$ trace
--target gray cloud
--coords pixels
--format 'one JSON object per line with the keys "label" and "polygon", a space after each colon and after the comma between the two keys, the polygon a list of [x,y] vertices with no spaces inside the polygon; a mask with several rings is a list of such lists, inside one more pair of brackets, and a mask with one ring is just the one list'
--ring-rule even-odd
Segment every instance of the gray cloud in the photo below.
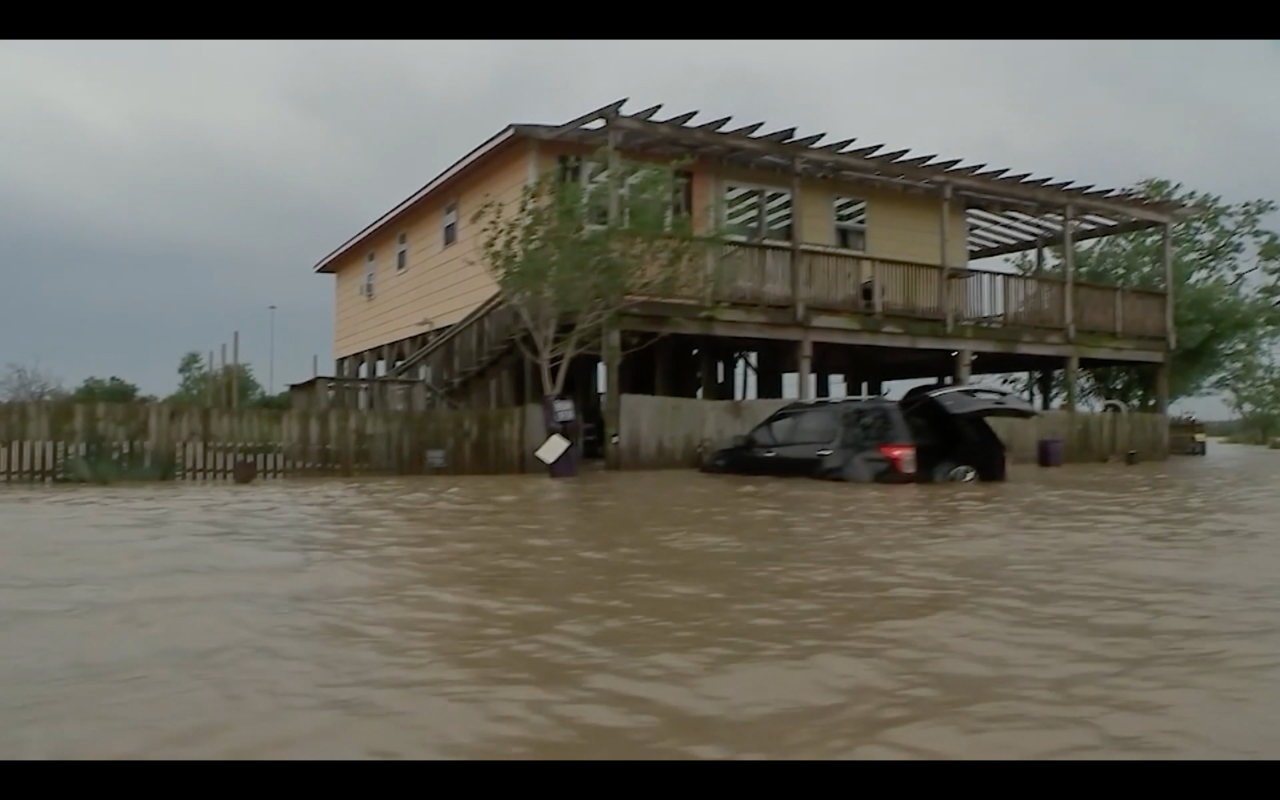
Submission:
{"label": "gray cloud", "polygon": [[0,361],[39,359],[70,382],[105,372],[130,377],[156,393],[170,390],[178,357],[186,349],[212,350],[239,327],[245,355],[266,378],[267,304],[278,304],[276,384],[307,377],[313,352],[331,360],[331,278],[310,274],[311,264],[507,122],[558,122],[625,95],[639,105],[666,102],[673,113],[690,110],[890,144],[1110,186],[1157,174],[1238,199],[1278,194],[1280,164],[1263,157],[1280,128],[1280,47],[1266,42],[571,42],[9,42],[0,44],[0,242],[5,280],[0,296]]}

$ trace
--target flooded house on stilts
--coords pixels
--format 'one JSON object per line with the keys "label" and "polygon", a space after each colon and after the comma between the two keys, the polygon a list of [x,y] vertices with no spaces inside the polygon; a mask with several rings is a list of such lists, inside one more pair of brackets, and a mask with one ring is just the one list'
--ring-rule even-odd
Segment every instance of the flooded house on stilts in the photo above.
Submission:
{"label": "flooded house on stilts", "polygon": [[[1146,366],[1157,371],[1161,413],[1167,405],[1167,359],[1176,339],[1172,313],[1170,228],[1182,210],[1174,204],[1050,178],[865,143],[732,123],[729,118],[699,121],[694,111],[663,119],[658,106],[628,113],[620,101],[559,125],[510,125],[314,265],[315,271],[335,276],[335,374],[295,388],[295,395],[372,407],[497,407],[541,402],[536,372],[513,343],[520,329],[480,257],[481,232],[470,216],[487,200],[517,200],[524,185],[551,170],[570,180],[588,180],[595,172],[577,166],[607,148],[631,159],[682,164],[673,211],[694,215],[694,225],[728,232],[728,240],[672,296],[649,299],[628,309],[603,357],[582,355],[572,366],[566,390],[587,420],[626,437],[623,395],[646,394],[711,399],[743,398],[735,372],[751,371],[757,398],[783,397],[784,374],[793,373],[800,398],[827,396],[832,375],[873,394],[886,381],[925,378],[963,382],[975,374],[1033,372],[1045,379],[1065,371],[1068,409],[1074,407],[1077,371],[1091,365]],[[1099,285],[1075,280],[1071,244],[1151,228],[1162,229],[1165,242],[1158,286]],[[999,257],[1034,251],[1039,265],[1050,247],[1064,247],[1060,269],[1023,275],[1000,268]]]}

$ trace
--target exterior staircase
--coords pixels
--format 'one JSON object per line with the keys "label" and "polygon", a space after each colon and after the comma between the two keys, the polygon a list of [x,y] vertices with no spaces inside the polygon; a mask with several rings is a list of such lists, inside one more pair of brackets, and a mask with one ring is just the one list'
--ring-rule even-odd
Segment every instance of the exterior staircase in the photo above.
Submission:
{"label": "exterior staircase", "polygon": [[466,390],[473,381],[518,350],[516,342],[522,332],[517,313],[504,303],[499,293],[495,293],[466,316],[390,369],[382,377],[388,379],[402,379],[415,376],[415,372],[425,365],[429,368],[424,382],[431,399],[442,405],[456,407],[462,404]]}

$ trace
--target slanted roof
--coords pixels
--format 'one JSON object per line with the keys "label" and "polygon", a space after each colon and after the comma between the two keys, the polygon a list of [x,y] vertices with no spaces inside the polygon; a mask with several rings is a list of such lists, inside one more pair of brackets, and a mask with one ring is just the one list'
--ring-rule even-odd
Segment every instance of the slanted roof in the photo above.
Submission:
{"label": "slanted roof", "polygon": [[697,110],[656,121],[661,104],[632,113],[623,113],[625,98],[560,125],[510,125],[320,261],[314,270],[330,272],[334,261],[359,242],[448,181],[514,138],[557,140],[604,146],[612,130],[616,147],[631,152],[673,157],[693,156],[758,171],[776,171],[880,185],[903,192],[938,194],[945,185],[951,188],[953,200],[963,206],[967,220],[967,248],[970,260],[1010,254],[1062,241],[1066,208],[1072,207],[1074,242],[1151,228],[1175,221],[1187,211],[1179,203],[1149,198],[1130,190],[1104,189],[1026,172],[1011,174],[1010,168],[991,168],[986,164],[966,164],[963,159],[913,155],[908,149],[893,150],[882,144],[861,145],[855,137],[824,144],[827,134],[798,135],[794,126],[760,134],[762,122],[732,128],[731,116],[700,122]]}

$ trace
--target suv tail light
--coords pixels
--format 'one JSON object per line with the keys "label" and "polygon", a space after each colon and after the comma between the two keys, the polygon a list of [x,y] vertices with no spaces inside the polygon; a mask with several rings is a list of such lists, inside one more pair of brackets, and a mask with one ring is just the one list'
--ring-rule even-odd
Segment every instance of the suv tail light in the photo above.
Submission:
{"label": "suv tail light", "polygon": [[911,445],[884,445],[879,448],[880,453],[890,459],[893,467],[897,472],[904,474],[914,474],[917,468],[916,459],[916,448]]}

